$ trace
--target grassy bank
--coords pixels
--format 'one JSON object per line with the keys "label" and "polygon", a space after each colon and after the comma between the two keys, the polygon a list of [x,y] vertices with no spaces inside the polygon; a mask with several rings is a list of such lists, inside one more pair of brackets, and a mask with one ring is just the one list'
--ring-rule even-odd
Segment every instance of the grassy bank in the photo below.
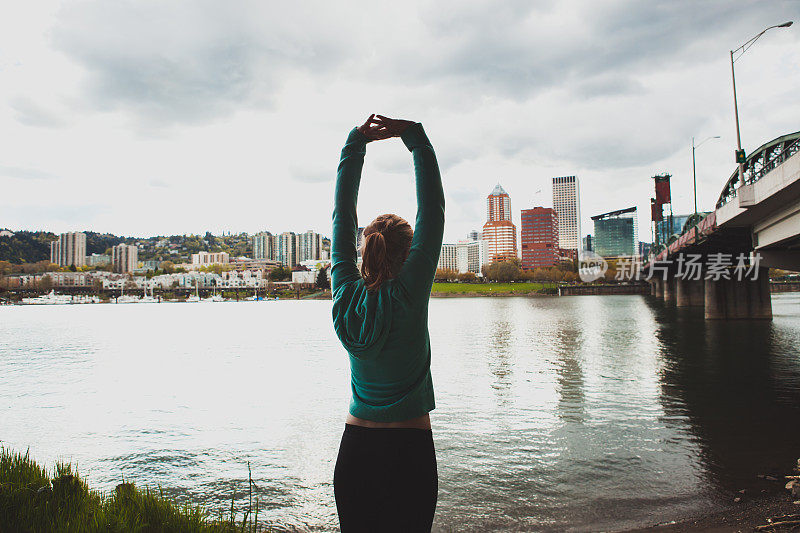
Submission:
{"label": "grassy bank", "polygon": [[91,489],[67,464],[57,464],[50,473],[25,454],[16,453],[5,448],[0,448],[0,531],[49,532],[67,531],[72,532],[177,532],[227,533],[267,531],[257,527],[258,501],[238,521],[232,510],[228,516],[209,517],[207,512],[198,505],[181,505],[163,496],[160,490],[140,489],[131,483],[121,483],[110,495]]}
{"label": "grassy bank", "polygon": [[516,294],[520,295],[533,293],[538,294],[552,294],[557,293],[556,284],[552,283],[524,282],[518,283],[434,283],[432,290],[433,296],[440,295],[444,296],[460,294],[462,295],[489,296],[497,294]]}

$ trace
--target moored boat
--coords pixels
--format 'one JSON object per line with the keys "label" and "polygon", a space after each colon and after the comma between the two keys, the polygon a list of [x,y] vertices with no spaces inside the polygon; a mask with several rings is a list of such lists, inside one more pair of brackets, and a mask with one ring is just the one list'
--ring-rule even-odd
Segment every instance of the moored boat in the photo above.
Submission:
{"label": "moored boat", "polygon": [[54,290],[51,290],[48,294],[35,297],[27,297],[22,299],[23,304],[42,305],[67,304],[73,303],[71,295],[66,295],[56,294]]}

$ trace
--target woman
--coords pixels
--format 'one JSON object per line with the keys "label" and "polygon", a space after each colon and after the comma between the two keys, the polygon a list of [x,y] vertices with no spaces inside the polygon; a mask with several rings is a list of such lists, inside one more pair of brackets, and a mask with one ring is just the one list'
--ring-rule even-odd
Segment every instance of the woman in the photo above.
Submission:
{"label": "woman", "polygon": [[[431,356],[427,320],[428,301],[441,248],[444,223],[444,196],[436,157],[420,123],[371,115],[363,125],[352,130],[342,151],[337,178],[333,224],[332,261],[333,323],[337,334],[350,356],[352,397],[334,473],[334,491],[342,532],[430,531],[436,505],[438,480],[429,414],[435,407],[430,367]],[[418,210],[414,230],[398,215],[381,215],[365,228],[361,272],[357,266],[356,235],[357,224],[356,203],[367,142],[400,136],[414,159]]]}

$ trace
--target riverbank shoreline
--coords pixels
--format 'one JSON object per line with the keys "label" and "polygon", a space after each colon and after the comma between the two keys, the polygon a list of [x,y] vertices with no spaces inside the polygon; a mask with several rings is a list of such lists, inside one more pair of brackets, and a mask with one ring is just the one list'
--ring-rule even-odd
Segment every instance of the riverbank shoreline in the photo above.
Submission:
{"label": "riverbank shoreline", "polygon": [[[587,284],[556,285],[552,284],[523,282],[525,283],[434,283],[431,298],[470,298],[493,297],[525,297],[532,298],[557,296],[608,295],[649,295],[649,288],[645,285]],[[309,293],[285,293],[269,299],[277,301],[314,300],[332,300],[331,291],[318,291]],[[784,287],[774,283],[771,286],[771,294],[783,294],[800,292],[797,288],[799,284]],[[159,303],[189,303],[185,299],[164,297]],[[4,299],[0,296],[0,305],[28,305],[15,300]],[[228,297],[224,302],[252,301],[252,299]],[[109,299],[96,303],[116,303]]]}
{"label": "riverbank shoreline", "polygon": [[495,297],[519,297],[528,298],[551,297],[557,296],[557,294],[551,294],[531,292],[530,293],[518,292],[504,292],[464,293],[441,293],[431,293],[431,298],[472,298]]}
{"label": "riverbank shoreline", "polygon": [[[757,526],[767,525],[771,522],[779,522],[780,518],[789,515],[800,515],[800,504],[795,504],[780,482],[781,488],[759,495],[751,499],[742,498],[742,502],[734,503],[724,509],[707,514],[686,518],[681,518],[665,523],[659,523],[632,529],[621,530],[617,533],[660,533],[683,532],[717,533],[755,530]],[[787,531],[790,530],[777,528],[773,531]]]}
{"label": "riverbank shoreline", "polygon": [[[268,524],[258,522],[259,501],[256,497],[255,509],[250,505],[240,519],[232,509],[228,517],[220,513],[215,516],[196,502],[179,502],[164,496],[163,491],[146,487],[140,488],[125,480],[109,493],[104,493],[90,487],[82,477],[67,464],[57,464],[52,470],[37,463],[27,455],[0,446],[0,484],[7,488],[0,496],[0,528],[26,526],[36,529],[56,529],[68,523],[72,526],[78,524],[88,531],[100,530],[95,521],[96,516],[102,516],[102,522],[127,529],[145,523],[160,529],[181,532],[231,533],[245,530],[251,532],[272,530]],[[761,526],[786,520],[797,520],[800,515],[800,502],[795,503],[783,487],[782,479],[776,479],[767,491],[749,499],[746,493],[726,508],[704,515],[629,529],[615,530],[619,533],[656,533],[685,532],[716,533],[740,531],[752,531]],[[773,528],[778,532],[787,529]]]}
{"label": "riverbank shoreline", "polygon": [[[86,532],[117,531],[168,531],[176,533],[258,533],[271,530],[269,526],[258,522],[259,508],[264,504],[256,497],[254,506],[252,498],[242,511],[235,510],[235,490],[229,511],[212,513],[195,501],[180,501],[165,495],[162,487],[138,487],[133,483],[124,479],[109,493],[92,488],[70,463],[57,462],[53,467],[43,466],[30,457],[29,452],[21,453],[0,445],[0,531],[82,531]],[[252,481],[248,476],[244,494],[253,489]]]}

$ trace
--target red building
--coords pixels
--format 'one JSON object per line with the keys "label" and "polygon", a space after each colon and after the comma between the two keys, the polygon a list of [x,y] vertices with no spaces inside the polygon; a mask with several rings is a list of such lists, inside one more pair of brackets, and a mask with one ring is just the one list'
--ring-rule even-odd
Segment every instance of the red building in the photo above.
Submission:
{"label": "red building", "polygon": [[541,267],[548,268],[559,264],[559,246],[558,222],[556,211],[552,208],[537,207],[521,211],[521,239],[522,265],[523,269],[530,270]]}

